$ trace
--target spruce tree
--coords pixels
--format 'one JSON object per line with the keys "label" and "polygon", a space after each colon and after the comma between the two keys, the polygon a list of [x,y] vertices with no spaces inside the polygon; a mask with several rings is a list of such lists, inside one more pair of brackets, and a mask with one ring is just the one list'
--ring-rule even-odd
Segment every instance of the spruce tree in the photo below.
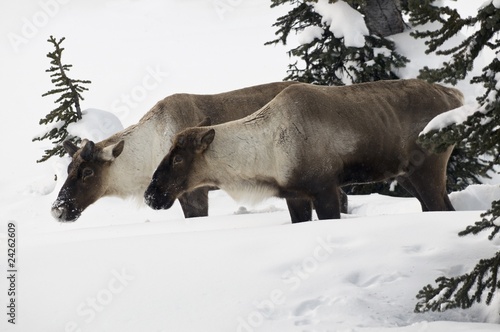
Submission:
{"label": "spruce tree", "polygon": [[[482,160],[483,172],[499,164],[500,136],[500,81],[500,42],[498,35],[500,28],[500,10],[490,1],[484,4],[475,17],[462,18],[457,11],[446,6],[442,7],[432,6],[432,1],[424,3],[418,0],[410,0],[409,4],[412,9],[412,21],[416,24],[431,22],[441,22],[441,28],[433,31],[415,32],[415,38],[427,38],[428,52],[451,55],[451,59],[436,69],[426,67],[421,72],[421,77],[433,81],[441,81],[454,84],[459,80],[463,80],[473,67],[482,50],[489,48],[496,54],[491,63],[482,69],[482,74],[471,79],[470,84],[481,84],[485,89],[485,94],[477,97],[479,111],[470,116],[462,123],[456,123],[438,131],[434,130],[420,137],[421,144],[438,152],[450,145],[462,142],[466,145],[470,156],[491,156]],[[500,265],[500,250],[492,258],[480,260],[471,272],[457,277],[449,277],[443,276],[436,279],[437,286],[426,285],[417,295],[418,302],[415,308],[416,312],[433,311],[441,311],[451,308],[468,308],[477,302],[483,302],[485,292],[487,292],[485,303],[489,305],[500,287],[498,276]],[[458,234],[461,236],[478,233],[485,230],[491,230],[489,240],[494,239],[500,231],[500,201],[494,201],[490,209],[481,215],[482,219]],[[443,47],[444,43],[465,27],[474,32],[459,45],[448,49]]]}
{"label": "spruce tree", "polygon": [[50,67],[46,72],[51,73],[51,81],[56,87],[41,96],[58,95],[54,103],[59,104],[56,108],[39,121],[39,125],[47,125],[50,123],[54,123],[51,129],[41,136],[33,139],[33,141],[39,141],[47,139],[52,140],[53,147],[44,151],[44,155],[36,162],[43,162],[54,156],[62,156],[66,153],[61,143],[66,140],[70,140],[74,143],[78,143],[80,138],[70,136],[67,130],[67,126],[72,123],[82,119],[82,114],[79,101],[84,99],[80,94],[89,89],[82,85],[91,83],[91,81],[85,80],[77,80],[69,78],[67,73],[73,65],[62,64],[62,53],[65,49],[60,46],[65,39],[64,37],[57,41],[52,35],[47,41],[53,45],[55,50],[46,54],[50,60]]}
{"label": "spruce tree", "polygon": [[[459,81],[464,79],[473,68],[475,60],[484,47],[494,49],[499,48],[493,44],[498,43],[498,39],[494,41],[494,35],[498,28],[498,10],[491,4],[481,9],[476,17],[461,18],[457,11],[448,7],[437,7],[419,0],[410,0],[409,4],[411,16],[411,22],[416,25],[432,22],[437,22],[441,23],[441,28],[434,31],[416,31],[412,33],[415,38],[427,38],[428,54],[433,52],[439,55],[451,55],[451,60],[443,63],[443,67],[432,69],[425,67],[421,70],[419,77],[431,82],[442,82],[455,85]],[[421,142],[424,147],[437,146],[436,151],[440,151],[453,144],[457,144],[448,165],[448,190],[461,190],[470,184],[481,183],[479,176],[488,177],[487,173],[498,160],[493,159],[487,160],[482,156],[498,156],[494,141],[483,145],[484,137],[468,136],[473,134],[482,126],[476,117],[476,129],[459,134],[463,127],[455,129],[451,127],[443,131],[440,136],[429,140],[435,133],[431,132],[422,138]],[[495,59],[488,67],[483,69],[483,75],[472,79],[471,84],[482,84],[487,88],[487,93],[478,99],[481,105],[485,104],[482,100],[491,90],[491,83],[495,81],[494,77],[489,78],[489,74],[498,70],[498,59]],[[443,44],[465,27],[473,27],[480,26],[479,30],[468,37],[457,46],[449,49],[442,49]],[[495,139],[494,135],[489,137],[490,141]]]}
{"label": "spruce tree", "polygon": [[[365,36],[365,45],[361,47],[346,46],[343,38],[336,38],[327,23],[322,22],[322,16],[315,11],[311,1],[303,0],[272,0],[271,8],[288,3],[295,7],[285,15],[279,18],[273,26],[279,28],[276,32],[277,38],[266,43],[266,45],[282,43],[286,45],[291,32],[296,34],[303,32],[305,28],[312,27],[322,28],[322,35],[309,42],[292,49],[288,53],[290,57],[295,57],[303,61],[299,64],[298,60],[288,66],[288,75],[284,80],[295,80],[309,83],[325,85],[343,85],[347,82],[356,83],[397,78],[396,69],[403,67],[408,60],[395,51],[395,44],[383,36],[370,31],[369,35]],[[374,0],[348,0],[347,2],[355,9],[364,14],[366,3]],[[337,1],[329,0],[333,3]]]}

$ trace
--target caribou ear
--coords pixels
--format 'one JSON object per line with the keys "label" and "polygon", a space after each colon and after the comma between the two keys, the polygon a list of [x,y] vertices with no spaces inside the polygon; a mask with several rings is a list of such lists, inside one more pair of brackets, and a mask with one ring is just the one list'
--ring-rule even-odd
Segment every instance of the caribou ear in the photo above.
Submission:
{"label": "caribou ear", "polygon": [[94,142],[84,139],[82,142],[82,150],[80,154],[81,157],[86,161],[90,161],[93,159],[94,153],[94,146],[95,146]]}
{"label": "caribou ear", "polygon": [[214,139],[215,134],[215,130],[211,128],[212,129],[203,130],[198,133],[196,141],[196,152],[201,153],[205,151],[212,142]]}
{"label": "caribou ear", "polygon": [[197,126],[197,127],[210,126],[211,124],[211,118],[209,117],[205,117]]}
{"label": "caribou ear", "polygon": [[124,141],[122,140],[117,143],[104,147],[100,153],[99,154],[99,159],[103,161],[112,161],[116,158],[122,153],[124,146]]}
{"label": "caribou ear", "polygon": [[69,140],[67,140],[63,142],[63,146],[64,150],[68,153],[70,157],[74,157],[73,156],[79,148],[72,142]]}

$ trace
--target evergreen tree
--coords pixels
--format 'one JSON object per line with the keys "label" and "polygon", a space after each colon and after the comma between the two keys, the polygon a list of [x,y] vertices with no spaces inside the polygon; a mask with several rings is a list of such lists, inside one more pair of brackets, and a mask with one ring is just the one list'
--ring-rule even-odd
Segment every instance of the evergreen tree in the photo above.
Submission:
{"label": "evergreen tree", "polygon": [[[432,82],[443,82],[455,85],[459,80],[463,80],[472,69],[476,58],[484,47],[488,47],[494,50],[498,48],[498,39],[494,40],[494,35],[498,28],[499,23],[498,19],[499,15],[498,10],[491,4],[479,11],[476,17],[461,18],[457,11],[448,7],[436,7],[418,0],[410,0],[411,20],[413,24],[418,25],[430,22],[438,22],[443,26],[439,29],[434,31],[414,32],[413,36],[417,38],[427,38],[428,53],[434,52],[440,55],[451,55],[453,59],[444,63],[442,67],[437,69],[423,68],[419,77]],[[453,144],[456,146],[448,166],[449,181],[448,188],[452,190],[462,190],[469,184],[480,183],[479,176],[488,177],[487,172],[494,164],[498,163],[498,157],[495,134],[488,137],[489,142],[484,142],[485,137],[477,137],[475,133],[483,131],[489,132],[493,127],[480,129],[482,120],[478,117],[474,117],[475,124],[463,124],[470,127],[466,132],[464,126],[447,128],[438,136],[433,132],[428,134],[421,139],[421,144],[425,147],[437,145],[436,151],[440,151]],[[490,77],[491,73],[498,72],[498,59],[495,59],[489,66],[483,69],[483,75],[472,79],[471,84],[483,84],[487,90],[486,95],[477,99],[483,107],[490,107],[483,100],[494,87],[495,77]],[[462,28],[480,26],[479,30],[467,38],[459,45],[450,49],[441,49],[444,43],[459,32]],[[482,158],[484,154],[497,157],[489,160]]]}
{"label": "evergreen tree", "polygon": [[82,119],[82,115],[79,101],[85,99],[80,95],[84,91],[89,89],[82,85],[92,83],[87,80],[75,80],[68,77],[67,73],[73,65],[63,64],[61,59],[64,48],[60,47],[65,38],[63,37],[58,41],[52,36],[47,40],[54,45],[55,50],[47,54],[47,57],[51,59],[50,63],[51,67],[45,71],[51,73],[50,77],[52,77],[51,81],[56,87],[41,96],[59,95],[55,102],[58,106],[43,119],[39,121],[40,126],[55,122],[52,128],[40,137],[33,138],[33,141],[38,141],[50,139],[55,146],[53,148],[45,150],[45,154],[36,162],[42,162],[47,160],[53,156],[62,156],[66,153],[61,143],[66,140],[70,140],[74,143],[78,143],[81,139],[77,137],[71,137],[67,131],[67,126],[71,123]]}
{"label": "evergreen tree", "polygon": [[[409,5],[412,9],[412,21],[416,24],[431,22],[441,22],[441,28],[433,31],[415,32],[415,38],[430,38],[427,42],[429,52],[451,55],[451,59],[440,68],[434,69],[425,67],[421,72],[421,77],[433,81],[441,81],[454,84],[459,80],[463,80],[472,69],[477,58],[483,49],[490,48],[496,55],[490,64],[483,68],[481,76],[473,77],[470,83],[483,85],[486,90],[484,95],[477,97],[480,111],[468,117],[465,122],[453,124],[439,131],[432,131],[420,137],[421,144],[438,152],[453,144],[464,142],[471,156],[486,155],[492,158],[481,160],[481,165],[484,171],[499,163],[500,135],[500,94],[500,58],[500,41],[497,36],[500,29],[500,10],[490,1],[482,6],[475,17],[462,18],[457,11],[446,6],[442,7],[432,6],[432,1],[423,2],[418,0],[410,0]],[[457,307],[468,308],[474,303],[483,301],[483,293],[487,292],[485,303],[490,304],[500,285],[498,274],[500,266],[500,250],[492,258],[480,260],[471,272],[455,278],[441,277],[436,280],[437,286],[426,285],[416,296],[419,300],[415,308],[417,312],[444,310]],[[482,220],[462,231],[459,235],[476,234],[485,230],[491,230],[490,241],[499,233],[500,201],[494,201],[490,209],[482,216]],[[474,33],[457,46],[449,49],[443,48],[444,43],[465,27]]]}
{"label": "evergreen tree", "polygon": [[[370,31],[369,35],[365,36],[365,45],[361,47],[346,46],[343,38],[336,38],[327,23],[322,22],[322,16],[315,11],[311,1],[303,0],[272,0],[271,8],[287,3],[295,6],[288,14],[279,18],[273,26],[278,28],[276,34],[278,38],[266,43],[266,45],[281,43],[285,45],[291,32],[298,33],[309,27],[320,27],[323,31],[322,36],[288,51],[289,57],[297,57],[304,62],[299,64],[298,60],[288,66],[288,75],[284,80],[293,80],[315,84],[330,85],[343,85],[347,82],[356,83],[397,78],[396,69],[403,67],[408,60],[395,51],[395,46],[393,42],[387,39],[382,35]],[[374,0],[348,0],[347,2],[355,9],[364,14],[366,3]],[[364,17],[370,17],[370,12]],[[400,16],[400,12],[396,13]]]}

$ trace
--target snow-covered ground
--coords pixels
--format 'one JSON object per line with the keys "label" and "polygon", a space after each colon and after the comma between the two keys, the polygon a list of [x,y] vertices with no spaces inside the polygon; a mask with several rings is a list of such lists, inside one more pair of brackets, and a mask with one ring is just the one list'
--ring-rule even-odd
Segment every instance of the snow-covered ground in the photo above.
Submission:
{"label": "snow-covered ground", "polygon": [[[64,179],[66,160],[36,164],[47,144],[30,142],[42,130],[37,121],[53,108],[52,100],[40,96],[52,87],[47,72],[48,35],[66,36],[64,62],[75,64],[70,73],[75,78],[93,80],[83,102],[84,108],[104,109],[117,117],[108,117],[106,126],[96,127],[95,117],[73,129],[104,137],[111,131],[133,124],[158,100],[175,92],[212,93],[283,79],[289,60],[284,47],[262,46],[274,37],[271,25],[287,8],[270,9],[266,0],[75,1],[45,0],[10,2],[0,13],[0,38],[2,106],[0,129],[2,168],[0,182],[0,331],[46,332],[63,331],[138,331],[155,332],[178,331],[373,331],[417,332],[424,331],[498,331],[500,298],[489,307],[481,304],[467,310],[420,314],[413,313],[417,291],[441,275],[459,275],[471,269],[479,258],[487,258],[500,249],[500,240],[486,241],[487,233],[459,238],[456,233],[476,221],[492,200],[500,199],[499,178],[450,196],[459,213],[421,213],[417,200],[374,195],[350,197],[349,214],[339,219],[291,225],[284,201],[275,198],[254,207],[241,207],[221,191],[210,192],[210,217],[185,220],[177,203],[169,211],[155,211],[134,202],[106,197],[88,208],[76,223],[59,224],[50,216],[50,208]],[[17,236],[16,325],[8,324],[7,232],[9,223],[15,223]],[[405,44],[406,34],[394,37],[403,52],[421,52],[420,44]],[[98,120],[110,114],[91,111]],[[403,74],[407,78],[415,74],[411,66]],[[465,88],[470,101],[476,93]],[[422,55],[419,61],[436,61]]]}

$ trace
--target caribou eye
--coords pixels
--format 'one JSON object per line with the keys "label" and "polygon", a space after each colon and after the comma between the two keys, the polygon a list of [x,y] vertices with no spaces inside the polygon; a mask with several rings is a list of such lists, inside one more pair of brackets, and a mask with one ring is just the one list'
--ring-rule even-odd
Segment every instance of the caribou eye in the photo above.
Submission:
{"label": "caribou eye", "polygon": [[173,165],[179,164],[179,163],[183,162],[183,158],[179,155],[175,155],[173,159]]}
{"label": "caribou eye", "polygon": [[85,168],[82,173],[83,180],[84,180],[89,177],[94,175],[94,171],[90,168]]}

